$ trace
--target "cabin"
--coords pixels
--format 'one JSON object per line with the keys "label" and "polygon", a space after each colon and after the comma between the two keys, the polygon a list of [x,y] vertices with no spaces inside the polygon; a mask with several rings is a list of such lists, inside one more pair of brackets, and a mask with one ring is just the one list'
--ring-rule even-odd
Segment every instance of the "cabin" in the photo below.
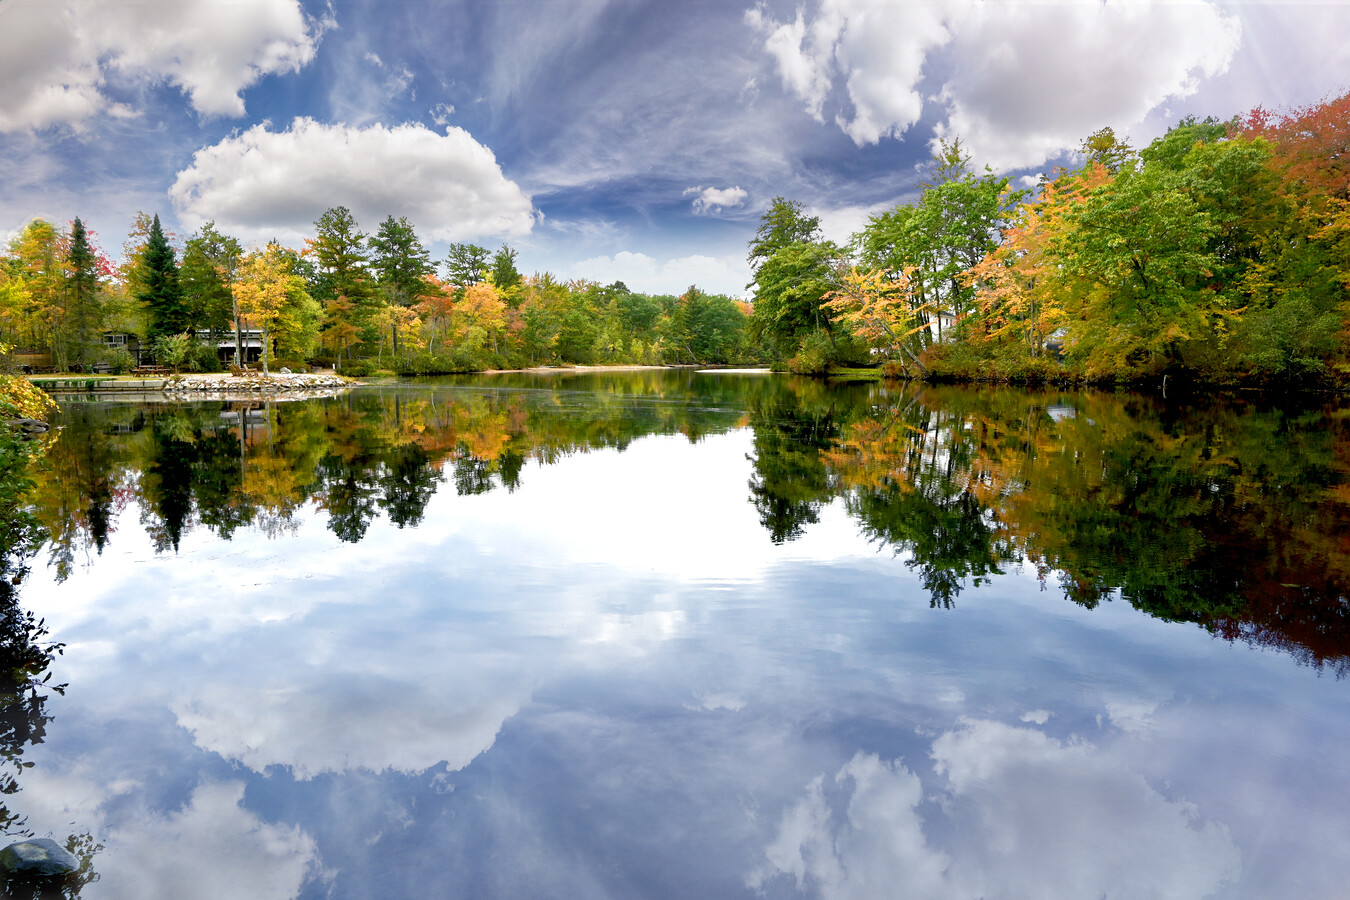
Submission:
{"label": "cabin", "polygon": [[245,365],[260,362],[262,355],[262,329],[246,327],[239,330],[242,346],[242,359],[236,360],[236,336],[234,324],[232,322],[227,331],[202,329],[196,331],[195,336],[199,342],[214,345],[217,357],[224,365],[234,364]]}

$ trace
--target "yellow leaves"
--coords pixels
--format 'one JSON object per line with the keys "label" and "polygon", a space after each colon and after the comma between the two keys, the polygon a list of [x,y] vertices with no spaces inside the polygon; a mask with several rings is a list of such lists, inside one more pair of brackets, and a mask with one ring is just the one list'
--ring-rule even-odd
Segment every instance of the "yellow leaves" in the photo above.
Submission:
{"label": "yellow leaves", "polygon": [[288,293],[293,288],[290,261],[277,244],[270,244],[260,250],[256,249],[245,255],[241,261],[232,290],[241,315],[265,328],[273,322],[286,302]]}
{"label": "yellow leaves", "polygon": [[831,311],[831,321],[846,324],[859,337],[876,347],[887,350],[898,349],[904,339],[924,331],[928,326],[928,317],[936,313],[936,308],[932,303],[920,301],[914,294],[910,282],[911,268],[895,275],[885,269],[865,271],[852,267],[841,276],[841,287],[827,294],[823,307]]}
{"label": "yellow leaves", "polygon": [[0,375],[0,403],[11,405],[21,415],[28,418],[43,420],[55,410],[56,404],[47,394],[36,387],[26,379],[16,376]]}

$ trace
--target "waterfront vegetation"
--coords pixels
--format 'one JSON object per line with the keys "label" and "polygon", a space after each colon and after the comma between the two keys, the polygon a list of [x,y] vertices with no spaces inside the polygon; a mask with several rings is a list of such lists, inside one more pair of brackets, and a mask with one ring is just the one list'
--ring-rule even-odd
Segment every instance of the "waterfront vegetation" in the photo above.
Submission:
{"label": "waterfront vegetation", "polygon": [[247,327],[262,332],[263,364],[336,365],[349,374],[429,374],[544,365],[766,363],[809,375],[857,365],[880,369],[889,377],[1040,382],[1161,382],[1167,378],[1210,383],[1344,388],[1350,375],[1350,100],[1347,96],[1279,114],[1260,109],[1228,121],[1187,119],[1139,151],[1105,128],[1082,141],[1082,165],[1044,175],[1035,187],[1021,187],[970,160],[957,139],[940,145],[918,196],[874,217],[843,246],[822,237],[818,219],[793,200],[776,197],[763,216],[747,255],[753,275],[746,301],[690,287],[680,295],[647,295],[623,285],[561,280],[548,273],[521,274],[515,249],[453,243],[445,259],[433,261],[409,221],[390,215],[371,235],[340,205],[323,213],[300,251],[272,244],[247,248],[209,223],[183,240],[164,231],[157,215],[138,213],[118,264],[107,258],[78,217],[67,229],[36,219],[11,241],[0,263],[0,338],[22,350],[13,359],[61,369],[125,371],[135,362],[120,341],[132,339],[174,369],[217,370],[217,345]]}

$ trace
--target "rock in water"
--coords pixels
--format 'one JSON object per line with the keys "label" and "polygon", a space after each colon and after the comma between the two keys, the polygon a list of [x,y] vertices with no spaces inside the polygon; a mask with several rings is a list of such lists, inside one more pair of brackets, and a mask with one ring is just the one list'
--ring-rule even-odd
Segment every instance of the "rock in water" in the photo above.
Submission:
{"label": "rock in water", "polygon": [[41,421],[24,417],[9,420],[9,424],[17,430],[25,434],[39,434],[46,433],[49,429],[49,425]]}
{"label": "rock in water", "polygon": [[0,851],[0,866],[11,875],[22,878],[62,876],[79,870],[79,862],[74,856],[50,838],[35,838],[11,844]]}

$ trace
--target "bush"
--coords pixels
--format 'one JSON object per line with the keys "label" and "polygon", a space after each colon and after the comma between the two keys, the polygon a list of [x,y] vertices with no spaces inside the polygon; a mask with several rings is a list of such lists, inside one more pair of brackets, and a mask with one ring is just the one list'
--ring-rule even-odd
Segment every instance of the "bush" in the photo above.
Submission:
{"label": "bush", "polygon": [[797,352],[787,363],[789,371],[797,374],[814,375],[824,374],[836,357],[836,349],[828,333],[821,331],[811,333],[804,338]]}
{"label": "bush", "polygon": [[393,367],[396,374],[408,376],[471,373],[494,367],[492,354],[475,352],[472,348],[461,346],[451,350],[432,353],[425,351],[402,358],[396,361]]}
{"label": "bush", "polygon": [[24,378],[10,375],[0,375],[0,414],[6,417],[17,416],[40,420],[44,420],[57,407],[51,397]]}
{"label": "bush", "polygon": [[107,350],[103,355],[102,360],[113,374],[122,375],[132,370],[136,365],[136,359],[129,351],[121,347]]}
{"label": "bush", "polygon": [[224,365],[218,357],[216,348],[213,344],[194,342],[187,352],[184,366],[191,372],[203,373],[224,371]]}

